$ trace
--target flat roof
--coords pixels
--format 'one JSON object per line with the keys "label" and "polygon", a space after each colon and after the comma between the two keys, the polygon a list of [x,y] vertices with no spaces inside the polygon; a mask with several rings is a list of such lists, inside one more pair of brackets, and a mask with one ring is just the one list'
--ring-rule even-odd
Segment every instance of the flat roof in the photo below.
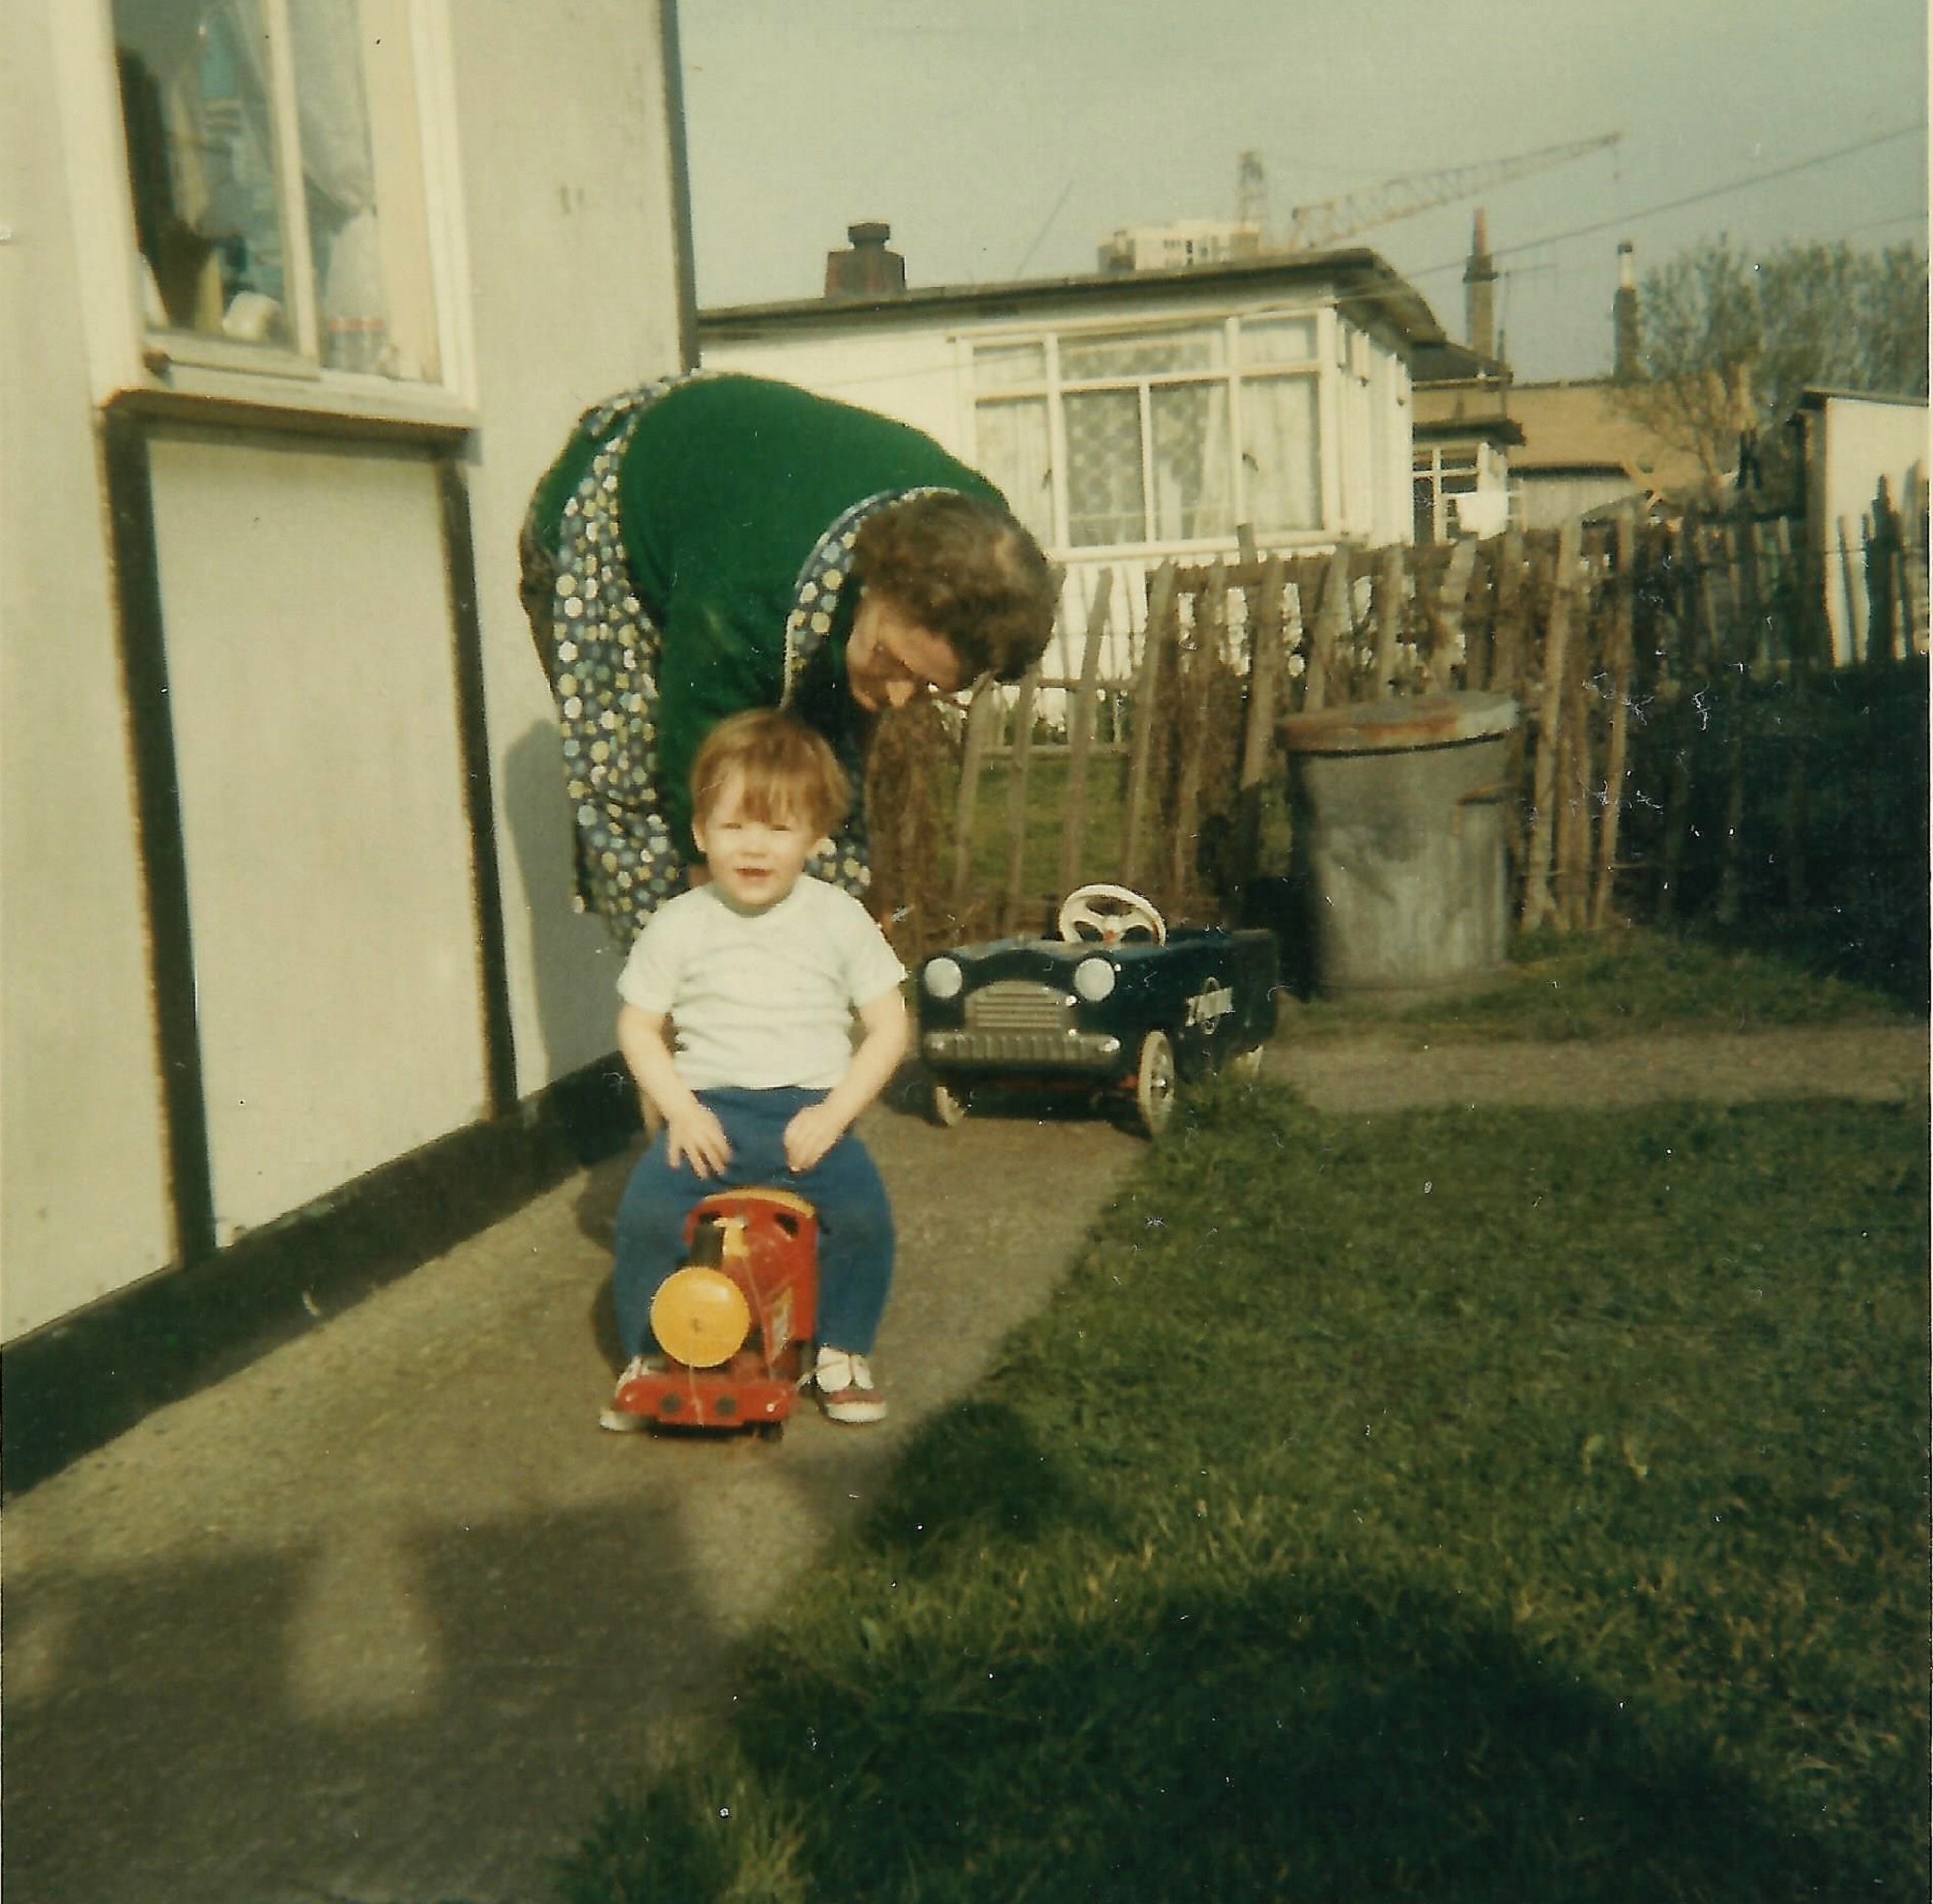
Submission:
{"label": "flat roof", "polygon": [[1339,304],[1370,309],[1414,345],[1433,345],[1447,340],[1425,299],[1373,250],[1352,248],[1265,259],[1230,261],[1168,270],[1016,280],[993,284],[919,287],[889,295],[809,299],[711,308],[699,311],[700,331],[715,335],[770,329],[848,329],[901,317],[1013,317],[1047,306],[1086,303],[1128,305],[1168,298],[1178,292],[1207,301],[1262,290],[1316,283],[1332,285]]}
{"label": "flat roof", "polygon": [[1928,397],[1922,394],[1872,391],[1825,387],[1809,387],[1802,391],[1795,407],[1799,409],[1817,409],[1832,401],[1851,401],[1928,408]]}

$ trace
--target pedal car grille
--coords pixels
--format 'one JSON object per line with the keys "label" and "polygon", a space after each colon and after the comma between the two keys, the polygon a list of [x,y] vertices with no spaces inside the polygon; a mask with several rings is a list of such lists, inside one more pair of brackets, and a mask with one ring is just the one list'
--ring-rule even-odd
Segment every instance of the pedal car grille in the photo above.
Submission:
{"label": "pedal car grille", "polygon": [[1066,993],[1036,982],[1011,980],[992,983],[969,995],[965,1004],[968,1031],[1010,1033],[1063,1033],[1069,1029],[1075,1000]]}
{"label": "pedal car grille", "polygon": [[1070,1026],[1056,1032],[935,1031],[925,1033],[920,1047],[927,1060],[943,1066],[1047,1069],[1111,1069],[1119,1059],[1121,1040],[1110,1034],[1078,1032]]}
{"label": "pedal car grille", "polygon": [[1119,1061],[1120,1040],[1111,1034],[1077,1029],[1074,997],[1058,988],[1033,981],[1008,980],[993,982],[968,995],[965,1002],[966,1029],[926,1031],[921,1047],[924,1057],[940,1066],[1002,1070],[1110,1070]]}

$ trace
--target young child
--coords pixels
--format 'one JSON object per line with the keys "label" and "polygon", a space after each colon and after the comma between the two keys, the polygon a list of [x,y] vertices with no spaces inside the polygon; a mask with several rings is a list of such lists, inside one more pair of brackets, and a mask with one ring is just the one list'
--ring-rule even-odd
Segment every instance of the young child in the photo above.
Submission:
{"label": "young child", "polygon": [[[620,1390],[658,1354],[649,1324],[652,1296],[682,1260],[685,1220],[699,1199],[719,1189],[764,1183],[791,1189],[817,1206],[821,1226],[818,1351],[811,1391],[832,1421],[877,1422],[886,1411],[867,1363],[893,1275],[894,1228],[885,1190],[868,1151],[849,1127],[892,1077],[908,1044],[902,966],[863,907],[843,890],[802,875],[806,861],[846,818],[851,791],[827,742],[785,714],[758,709],[724,720],[704,742],[693,770],[693,832],[710,879],[665,903],[638,937],[620,979],[619,1045],[635,1081],[667,1121],[632,1173],[619,1211],[614,1286],[621,1344],[634,1361],[620,1379]],[[646,1423],[613,1405],[600,1418],[603,1427],[623,1432]]]}

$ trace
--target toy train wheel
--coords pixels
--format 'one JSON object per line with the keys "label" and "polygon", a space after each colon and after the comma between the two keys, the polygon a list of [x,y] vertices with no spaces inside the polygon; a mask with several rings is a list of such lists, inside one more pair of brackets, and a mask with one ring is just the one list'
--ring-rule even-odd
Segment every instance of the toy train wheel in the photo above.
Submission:
{"label": "toy train wheel", "polygon": [[1175,1102],[1176,1073],[1172,1045],[1165,1032],[1157,1030],[1148,1032],[1140,1048],[1136,1087],[1136,1108],[1143,1131],[1150,1138],[1159,1138],[1171,1119]]}
{"label": "toy train wheel", "polygon": [[944,1129],[954,1129],[966,1120],[968,1107],[966,1097],[937,1079],[932,1084],[929,1102],[932,1116],[936,1124]]}

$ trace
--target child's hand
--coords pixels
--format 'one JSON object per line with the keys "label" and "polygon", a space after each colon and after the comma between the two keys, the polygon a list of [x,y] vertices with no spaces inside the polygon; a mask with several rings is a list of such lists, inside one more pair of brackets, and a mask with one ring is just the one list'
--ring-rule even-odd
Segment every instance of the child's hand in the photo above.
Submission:
{"label": "child's hand", "polygon": [[795,1173],[802,1173],[812,1168],[843,1136],[847,1127],[845,1120],[824,1102],[801,1110],[788,1124],[785,1134],[785,1149],[789,1168]]}
{"label": "child's hand", "polygon": [[695,1101],[690,1108],[671,1115],[667,1123],[668,1162],[674,1168],[686,1160],[697,1176],[706,1179],[722,1171],[731,1161],[731,1146],[722,1126],[712,1111]]}

